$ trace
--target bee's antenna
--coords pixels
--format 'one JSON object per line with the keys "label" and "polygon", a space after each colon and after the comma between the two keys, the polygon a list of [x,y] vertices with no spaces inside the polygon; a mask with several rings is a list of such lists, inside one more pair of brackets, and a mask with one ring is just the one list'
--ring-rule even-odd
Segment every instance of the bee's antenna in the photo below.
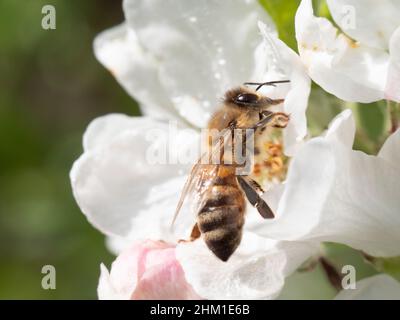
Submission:
{"label": "bee's antenna", "polygon": [[245,82],[244,85],[257,85],[257,87],[255,91],[257,91],[262,87],[266,85],[273,86],[274,86],[275,88],[276,84],[283,83],[288,83],[291,81],[289,80],[281,80],[277,81],[273,81],[261,83],[255,82]]}

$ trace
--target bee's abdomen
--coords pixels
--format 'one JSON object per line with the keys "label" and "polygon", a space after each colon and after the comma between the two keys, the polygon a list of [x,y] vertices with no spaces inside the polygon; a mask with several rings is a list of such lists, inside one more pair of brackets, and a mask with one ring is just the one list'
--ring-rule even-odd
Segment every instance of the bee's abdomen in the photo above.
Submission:
{"label": "bee's abdomen", "polygon": [[244,210],[245,203],[243,195],[241,191],[237,185],[213,185],[210,196],[203,207],[200,211],[198,217],[198,225],[200,230],[209,249],[219,258],[223,261],[227,261],[232,254],[236,249],[240,243],[242,235],[242,229],[244,222]]}

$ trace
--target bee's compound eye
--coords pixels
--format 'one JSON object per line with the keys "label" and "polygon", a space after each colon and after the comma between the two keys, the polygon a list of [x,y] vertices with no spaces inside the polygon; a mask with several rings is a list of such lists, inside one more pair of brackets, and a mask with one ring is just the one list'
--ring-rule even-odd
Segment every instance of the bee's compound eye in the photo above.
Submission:
{"label": "bee's compound eye", "polygon": [[256,94],[248,93],[242,93],[244,94],[240,94],[235,98],[235,102],[241,104],[254,104],[258,102],[259,98]]}

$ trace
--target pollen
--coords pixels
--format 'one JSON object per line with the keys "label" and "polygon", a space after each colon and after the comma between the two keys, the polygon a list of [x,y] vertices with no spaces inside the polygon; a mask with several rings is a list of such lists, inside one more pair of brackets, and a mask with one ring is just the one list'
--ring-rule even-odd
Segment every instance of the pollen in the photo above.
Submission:
{"label": "pollen", "polygon": [[283,181],[285,178],[287,173],[288,159],[283,153],[282,134],[276,134],[276,129],[271,133],[269,132],[263,136],[262,142],[258,143],[257,149],[260,151],[255,157],[255,163],[253,169],[253,178],[262,185]]}
{"label": "pollen", "polygon": [[282,155],[283,153],[283,148],[281,143],[264,142],[264,148],[269,155],[274,157],[278,157]]}
{"label": "pollen", "polygon": [[287,170],[286,162],[287,164],[287,159],[283,152],[283,147],[281,142],[274,141],[276,142],[265,142],[264,147],[266,156],[263,162],[263,166],[267,176],[268,180],[272,180],[277,179],[281,181],[285,178]]}
{"label": "pollen", "polygon": [[271,175],[273,175],[277,174],[281,172],[284,166],[284,165],[283,161],[281,157],[270,157],[269,159],[264,161],[264,166],[268,168]]}
{"label": "pollen", "polygon": [[348,44],[350,48],[355,49],[356,49],[360,46],[358,42],[355,41],[347,36],[343,34],[342,35],[344,39],[345,39]]}

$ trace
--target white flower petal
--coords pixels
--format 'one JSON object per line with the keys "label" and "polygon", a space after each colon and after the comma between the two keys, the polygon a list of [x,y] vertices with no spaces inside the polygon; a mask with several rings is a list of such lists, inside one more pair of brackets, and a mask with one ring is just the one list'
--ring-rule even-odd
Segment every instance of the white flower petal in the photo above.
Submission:
{"label": "white flower petal", "polygon": [[[264,234],[276,239],[289,240],[308,240],[337,242],[346,244],[374,256],[395,256],[400,255],[400,235],[398,231],[400,223],[398,190],[400,189],[400,173],[398,169],[387,161],[379,157],[370,156],[358,151],[351,150],[350,145],[354,138],[350,134],[354,129],[354,121],[350,113],[347,111],[337,118],[325,138],[315,138],[306,143],[296,156],[289,169],[285,190],[280,203],[275,221],[265,222]],[[350,141],[340,141],[346,138]]]}
{"label": "white flower petal", "polygon": [[[74,196],[81,209],[92,223],[100,230],[108,235],[121,236],[131,239],[144,237],[163,238],[167,239],[170,234],[168,229],[179,197],[179,192],[182,188],[185,180],[185,175],[198,155],[194,155],[185,165],[178,161],[183,159],[179,153],[176,164],[158,163],[151,156],[156,150],[161,155],[171,156],[174,151],[184,152],[192,149],[199,145],[198,134],[192,130],[176,129],[175,135],[169,125],[154,121],[151,127],[151,121],[141,117],[143,123],[138,119],[130,119],[134,127],[127,128],[110,139],[112,130],[105,130],[105,134],[97,141],[88,138],[88,145],[96,145],[95,149],[90,147],[75,163],[71,171],[71,179]],[[100,127],[109,128],[116,128],[112,122],[120,123],[120,117],[110,116],[99,120]],[[95,130],[96,124],[88,131]],[[157,133],[157,138],[151,135]],[[164,160],[171,161],[171,157]],[[143,130],[145,124],[147,129]]]}
{"label": "white flower petal", "polygon": [[215,109],[217,101],[227,89],[248,81],[254,68],[253,53],[260,40],[257,30],[257,21],[262,20],[272,24],[266,12],[256,0],[231,0],[227,2],[213,0],[206,3],[193,0],[152,0],[133,1],[127,0],[124,4],[124,10],[127,22],[130,28],[136,32],[141,46],[158,64],[159,78],[171,100],[177,105],[178,110],[184,117],[195,112],[201,116],[188,118],[195,126],[204,127],[211,114]]}
{"label": "white flower petal", "polygon": [[400,283],[391,277],[384,274],[374,276],[370,277],[357,282],[356,285],[356,289],[342,290],[335,298],[335,300],[400,300]]}
{"label": "white flower petal", "polygon": [[158,71],[158,63],[142,49],[138,42],[136,34],[123,23],[120,25],[107,30],[99,34],[94,41],[94,51],[97,58],[116,78],[125,90],[140,103],[142,111],[147,115],[160,119],[176,119],[177,115],[171,100],[159,80]]}
{"label": "white flower petal", "polygon": [[[256,234],[261,236],[265,236],[264,228],[264,224],[265,220],[260,214],[257,209],[253,207],[250,203],[247,203],[246,212],[246,216],[244,228]],[[275,184],[268,188],[262,196],[262,197],[266,202],[273,212],[277,212],[280,200],[282,196],[285,189],[285,183],[281,183],[279,184]]]}
{"label": "white flower petal", "polygon": [[263,77],[262,81],[281,80],[290,80],[290,87],[284,96],[280,96],[280,98],[285,97],[285,100],[283,108],[286,113],[290,114],[290,122],[284,131],[285,149],[285,153],[290,156],[294,155],[300,144],[299,143],[305,136],[307,132],[306,110],[308,105],[308,100],[311,88],[311,80],[307,74],[306,70],[298,55],[276,36],[273,32],[269,32],[265,24],[259,22],[259,27],[264,38],[264,52],[262,52],[264,59],[268,59],[266,73]]}
{"label": "white flower petal", "polygon": [[333,18],[343,31],[356,40],[368,46],[384,49],[388,48],[389,39],[396,28],[400,25],[399,21],[400,11],[400,3],[396,0],[365,0],[361,1],[357,0],[327,0],[328,5]]}
{"label": "white flower petal", "polygon": [[83,138],[83,143],[84,151],[93,150],[98,147],[101,148],[109,144],[120,135],[132,130],[138,131],[142,130],[143,131],[154,128],[157,123],[157,121],[149,117],[131,117],[124,114],[109,114],[96,118],[90,123],[85,132]]}
{"label": "white flower petal", "polygon": [[356,128],[355,123],[353,119],[351,109],[346,109],[335,117],[331,122],[329,127],[325,134],[325,138],[331,142],[337,144],[342,145],[350,149],[353,147],[355,134],[356,132]]}
{"label": "white flower petal", "polygon": [[[335,118],[328,129],[326,138],[315,138],[308,142],[298,153],[290,165],[287,179],[284,185],[283,193],[276,209],[277,217],[273,220],[264,222],[258,229],[261,235],[282,239],[293,237],[293,239],[299,238],[308,233],[319,220],[319,215],[332,183],[334,168],[334,162],[330,155],[323,152],[316,151],[317,147],[323,150],[327,149],[324,144],[328,138],[332,142],[346,143],[339,138],[348,138],[354,135],[355,130],[350,110],[346,110]],[[303,155],[310,144],[316,145],[314,150],[315,154],[311,157]],[[306,194],[296,193],[295,191],[300,185],[304,185]],[[322,163],[324,166],[324,172],[316,172],[316,168],[320,168]],[[295,213],[294,209],[296,206],[299,208]],[[290,212],[294,215],[286,214]],[[310,199],[316,199],[312,202]]]}
{"label": "white flower petal", "polygon": [[111,279],[110,274],[106,267],[102,263],[100,266],[101,272],[101,274],[99,280],[97,291],[99,300],[127,300],[130,298],[131,292],[133,291],[134,285],[131,290],[129,290],[122,292],[116,289]]}
{"label": "white flower petal", "polygon": [[390,41],[390,60],[388,72],[388,77],[385,92],[385,97],[386,99],[395,101],[400,103],[400,26],[394,33]]}
{"label": "white flower petal", "polygon": [[125,250],[131,245],[132,241],[126,238],[128,237],[114,236],[106,236],[105,242],[106,246],[107,249],[113,254],[117,256],[118,255]]}
{"label": "white flower petal", "polygon": [[388,137],[388,138],[385,142],[379,153],[379,157],[380,157],[388,161],[394,166],[400,167],[400,129],[398,129],[398,130]]}
{"label": "white flower petal", "polygon": [[388,53],[383,50],[368,47],[362,44],[355,43],[343,34],[337,35],[337,29],[325,18],[314,17],[311,0],[302,0],[296,15],[296,35],[301,59],[306,66],[309,74],[314,81],[327,91],[344,100],[361,102],[366,103],[383,99],[386,80],[389,57]]}
{"label": "white flower petal", "polygon": [[260,237],[245,231],[241,244],[237,250],[227,262],[223,262],[214,256],[201,239],[191,243],[179,244],[177,248],[177,257],[185,272],[186,279],[199,295],[207,299],[272,299],[278,295],[284,284],[285,277],[296,269],[302,262],[315,253],[315,247],[304,243],[277,242]]}

